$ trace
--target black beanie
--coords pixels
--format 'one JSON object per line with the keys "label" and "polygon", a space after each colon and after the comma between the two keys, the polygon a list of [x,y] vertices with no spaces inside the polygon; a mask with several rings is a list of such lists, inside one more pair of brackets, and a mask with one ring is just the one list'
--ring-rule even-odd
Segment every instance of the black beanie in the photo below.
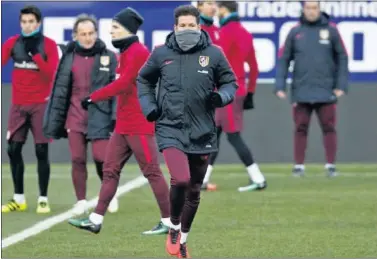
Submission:
{"label": "black beanie", "polygon": [[116,21],[132,33],[136,34],[139,28],[143,23],[144,20],[142,16],[135,10],[133,8],[127,7],[116,14],[113,19],[114,20]]}

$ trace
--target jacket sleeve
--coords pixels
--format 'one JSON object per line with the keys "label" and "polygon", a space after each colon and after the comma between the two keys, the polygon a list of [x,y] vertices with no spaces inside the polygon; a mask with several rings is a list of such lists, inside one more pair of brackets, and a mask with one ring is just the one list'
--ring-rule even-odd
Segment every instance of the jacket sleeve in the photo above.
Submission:
{"label": "jacket sleeve", "polygon": [[248,80],[248,92],[253,93],[255,92],[257,79],[259,74],[259,69],[256,57],[255,50],[253,42],[253,38],[251,35],[251,43],[250,50],[249,54],[247,58],[247,63],[250,69]]}
{"label": "jacket sleeve", "polygon": [[149,54],[149,53],[145,48],[145,51],[141,51],[132,55],[132,57],[126,60],[126,65],[121,73],[120,77],[105,87],[98,90],[92,93],[90,97],[93,102],[103,101],[115,96],[122,94],[126,94],[132,91],[133,85],[137,77],[139,71],[145,62]]}
{"label": "jacket sleeve", "polygon": [[337,28],[334,25],[334,34],[332,38],[333,42],[333,48],[335,60],[337,65],[336,84],[335,88],[338,89],[342,90],[347,93],[348,89],[348,78],[349,74],[348,67],[348,57],[347,52],[340,34]]}
{"label": "jacket sleeve", "polygon": [[232,102],[234,98],[236,91],[238,88],[238,86],[236,82],[236,78],[233,71],[231,67],[223,52],[220,49],[218,63],[216,67],[215,74],[215,86],[216,84],[219,91],[217,92],[221,95],[222,102],[222,106],[225,106]]}
{"label": "jacket sleeve", "polygon": [[58,48],[57,44],[53,40],[45,38],[45,50],[47,58],[47,60],[44,60],[40,53],[38,53],[32,57],[32,58],[38,66],[40,70],[45,76],[45,77],[49,83],[50,82],[54,79],[55,74],[59,61],[59,57]]}
{"label": "jacket sleeve", "polygon": [[[118,60],[115,54],[116,53],[111,52],[110,57],[111,57],[110,66],[110,76],[109,81],[110,83],[116,80],[116,71],[118,63]],[[111,101],[112,111],[112,119],[115,120],[116,118],[116,97],[113,97]]]}
{"label": "jacket sleeve", "polygon": [[137,79],[138,97],[144,116],[146,117],[152,112],[157,110],[156,89],[156,85],[161,75],[160,71],[160,67],[158,61],[158,55],[155,49],[152,53],[147,61],[140,71]]}
{"label": "jacket sleeve", "polygon": [[72,59],[65,61],[65,55],[63,55],[62,60],[58,68],[54,82],[52,84],[53,87],[50,96],[45,112],[43,122],[43,132],[46,137],[56,139],[63,138],[67,137],[67,133],[65,129],[65,124],[68,110],[70,102],[72,79],[70,68],[66,66]]}
{"label": "jacket sleeve", "polygon": [[288,71],[290,63],[293,58],[293,47],[294,33],[293,28],[289,33],[286,39],[284,46],[282,46],[279,50],[278,57],[278,61],[276,70],[276,73],[275,92],[280,91],[285,91],[286,89],[286,80],[288,75]]}
{"label": "jacket sleeve", "polygon": [[18,36],[14,36],[12,37],[11,37],[7,40],[4,43],[1,48],[1,65],[4,66],[6,65],[9,60],[10,59],[12,50],[18,38]]}

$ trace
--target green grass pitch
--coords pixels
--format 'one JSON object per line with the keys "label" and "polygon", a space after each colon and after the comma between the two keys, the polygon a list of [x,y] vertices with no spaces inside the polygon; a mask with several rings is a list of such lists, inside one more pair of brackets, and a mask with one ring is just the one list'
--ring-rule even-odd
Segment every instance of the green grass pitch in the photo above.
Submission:
{"label": "green grass pitch", "polygon": [[[246,171],[239,165],[219,165],[215,167],[212,180],[218,184],[218,192],[203,193],[200,207],[188,240],[189,251],[194,258],[269,258],[273,257],[286,258],[372,258],[377,256],[377,164],[339,165],[340,177],[332,179],[326,179],[322,165],[307,165],[307,177],[298,179],[291,176],[291,165],[270,164],[261,166],[268,180],[268,189],[261,192],[237,193],[237,187],[247,184]],[[158,209],[149,186],[146,185],[121,197],[119,213],[107,214],[101,233],[97,235],[76,230],[64,222],[22,242],[3,249],[2,256],[8,258],[71,258],[75,257],[96,258],[168,258],[164,248],[165,236],[142,237],[141,232],[155,225],[159,219]],[[27,212],[2,214],[2,235],[3,239],[28,227],[50,216],[69,210],[75,201],[70,173],[70,165],[53,165],[49,195],[52,211],[47,217],[35,214],[38,189],[35,165],[27,165],[25,175],[25,192],[29,208]],[[2,203],[11,197],[13,189],[8,165],[2,165]],[[91,164],[89,168],[88,189],[88,199],[96,196],[99,189],[99,182]],[[127,165],[122,173],[121,184],[140,175],[138,168],[134,165]]]}

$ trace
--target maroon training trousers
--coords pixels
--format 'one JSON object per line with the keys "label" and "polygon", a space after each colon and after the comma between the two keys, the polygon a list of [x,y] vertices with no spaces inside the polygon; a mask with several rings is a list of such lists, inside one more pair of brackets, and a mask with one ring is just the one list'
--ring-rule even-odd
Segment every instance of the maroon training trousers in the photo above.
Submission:
{"label": "maroon training trousers", "polygon": [[208,165],[208,155],[192,154],[187,154],[176,148],[172,147],[163,150],[163,154],[168,168],[171,175],[170,204],[171,204],[171,221],[174,225],[178,225],[181,221],[181,229],[183,233],[188,233],[195,217],[200,201],[200,192],[203,181]]}
{"label": "maroon training trousers", "polygon": [[159,206],[162,218],[166,218],[170,216],[169,197],[169,191],[168,186],[159,165],[157,148],[154,135],[126,135],[118,134],[114,132],[110,139],[109,143],[106,150],[106,154],[103,171],[103,181],[101,187],[98,204],[95,210],[96,214],[104,215],[110,202],[116,193],[119,181],[120,174],[123,167],[133,153],[143,174],[148,180]]}
{"label": "maroon training trousers", "polygon": [[28,130],[30,129],[33,135],[34,141],[37,144],[49,143],[51,141],[43,135],[43,118],[47,103],[40,103],[38,104],[34,104],[22,105],[12,104],[10,108],[9,115],[8,125],[7,140],[24,143],[27,139]]}
{"label": "maroon training trousers", "polygon": [[[87,149],[88,141],[85,134],[80,132],[70,131],[68,133],[68,138],[72,164],[72,179],[76,195],[77,201],[86,199],[86,184],[88,172],[87,171]],[[92,147],[92,151],[93,159],[96,164],[103,164],[105,157],[105,152],[109,139],[99,139],[91,141]],[[102,175],[102,172],[97,172],[98,175]],[[97,170],[103,170],[98,168],[97,168]]]}
{"label": "maroon training trousers", "polygon": [[323,141],[325,150],[326,158],[326,162],[330,164],[335,163],[337,147],[336,120],[336,104],[318,103],[314,104],[302,103],[298,103],[293,106],[293,116],[295,125],[294,138],[294,158],[296,164],[304,164],[305,159],[305,155],[307,144],[307,139],[311,116],[312,112],[315,111],[317,115],[320,126],[322,130],[323,136]]}

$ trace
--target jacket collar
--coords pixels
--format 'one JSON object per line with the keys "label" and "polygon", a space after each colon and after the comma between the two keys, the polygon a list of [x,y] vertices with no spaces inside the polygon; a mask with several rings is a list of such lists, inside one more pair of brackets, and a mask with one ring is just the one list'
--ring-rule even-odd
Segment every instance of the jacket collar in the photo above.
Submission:
{"label": "jacket collar", "polygon": [[214,22],[214,19],[211,17],[207,16],[203,14],[200,14],[200,24],[208,26],[212,26]]}
{"label": "jacket collar", "polygon": [[223,26],[224,26],[233,21],[238,22],[240,21],[240,18],[237,12],[233,12],[235,13],[230,13],[228,16],[224,17],[220,20],[220,25]]}

